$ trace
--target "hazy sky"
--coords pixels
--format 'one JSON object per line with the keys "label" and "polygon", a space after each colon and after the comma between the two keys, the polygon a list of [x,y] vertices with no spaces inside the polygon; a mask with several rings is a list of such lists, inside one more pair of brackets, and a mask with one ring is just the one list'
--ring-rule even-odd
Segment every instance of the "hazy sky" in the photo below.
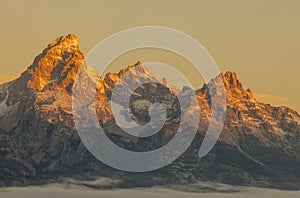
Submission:
{"label": "hazy sky", "polygon": [[[16,77],[32,63],[34,57],[49,43],[57,37],[64,34],[73,33],[78,36],[83,53],[87,53],[100,41],[112,34],[131,27],[150,25],[164,26],[177,29],[188,34],[196,39],[205,46],[223,72],[228,70],[236,72],[246,88],[250,87],[258,99],[277,105],[288,105],[300,112],[300,94],[299,90],[300,80],[300,1],[296,0],[208,0],[204,1],[198,0],[193,1],[159,0],[145,1],[141,0],[97,1],[84,1],[80,0],[64,1],[59,0],[43,1],[26,1],[0,0],[0,25],[1,29],[0,46],[1,61],[0,66],[0,82],[7,81]],[[112,70],[135,63],[138,58],[144,62],[153,61],[161,61],[173,65],[190,78],[196,79],[195,75],[189,64],[181,58],[170,53],[149,49],[129,53],[121,57],[112,64]]]}

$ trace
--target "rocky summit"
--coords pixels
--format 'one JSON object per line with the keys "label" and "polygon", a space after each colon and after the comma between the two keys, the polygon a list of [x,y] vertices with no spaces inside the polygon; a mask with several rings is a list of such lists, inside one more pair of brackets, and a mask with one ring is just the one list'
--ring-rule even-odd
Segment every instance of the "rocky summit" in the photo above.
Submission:
{"label": "rocky summit", "polygon": [[[111,140],[121,147],[135,151],[148,151],[156,149],[165,144],[176,134],[180,121],[181,114],[176,95],[187,92],[185,88],[181,89],[168,84],[167,79],[157,79],[139,60],[136,64],[127,67],[116,73],[108,73],[103,80],[98,73],[84,63],[84,56],[80,49],[77,37],[72,34],[58,38],[46,47],[20,77],[10,82],[0,85],[0,185],[5,186],[14,186],[36,184],[58,180],[64,177],[80,179],[91,179],[102,176],[115,178],[121,181],[116,187],[132,187],[176,183],[187,183],[205,180],[240,185],[246,185],[292,189],[299,189],[300,185],[300,117],[298,113],[287,107],[276,107],[256,101],[250,89],[244,89],[236,74],[232,72],[221,73],[200,89],[196,90],[198,104],[192,102],[185,108],[184,116],[189,119],[196,111],[200,111],[200,124],[196,123],[191,119],[189,127],[196,127],[198,131],[194,140],[191,145],[183,155],[171,164],[158,170],[144,173],[128,173],[111,168],[96,159],[87,150],[81,141],[74,125],[72,110],[72,96],[74,89],[74,84],[77,74],[81,75],[84,83],[85,91],[77,95],[90,94],[96,98],[94,105],[86,104],[83,96],[82,103],[89,106],[91,111],[95,108],[100,123]],[[168,118],[163,128],[155,135],[145,138],[140,138],[129,135],[124,132],[117,126],[109,105],[112,89],[116,86],[134,84],[146,79],[156,80],[161,83],[147,83],[134,90],[130,102],[130,115],[137,123],[144,124],[149,122],[149,106],[154,103],[163,103],[166,108]],[[224,127],[218,142],[210,153],[203,158],[199,158],[198,152],[212,115],[209,88],[214,89],[220,81],[224,83],[227,101],[226,107],[227,111],[225,119]],[[123,105],[121,99],[119,105]]]}

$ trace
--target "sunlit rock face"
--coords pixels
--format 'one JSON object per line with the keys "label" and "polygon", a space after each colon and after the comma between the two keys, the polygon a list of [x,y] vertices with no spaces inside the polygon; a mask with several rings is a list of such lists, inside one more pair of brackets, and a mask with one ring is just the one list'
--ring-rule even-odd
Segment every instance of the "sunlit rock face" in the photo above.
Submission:
{"label": "sunlit rock face", "polygon": [[76,36],[72,34],[68,34],[70,35],[60,37],[55,40],[44,49],[42,53],[36,57],[33,63],[26,71],[30,74],[30,78],[27,84],[28,87],[34,90],[41,91],[45,88],[45,86],[50,84],[55,85],[59,85],[65,88],[70,89],[75,76],[79,68],[83,63],[84,57],[79,47],[79,43]]}
{"label": "sunlit rock face", "polygon": [[[99,122],[109,136],[117,145],[133,151],[149,151],[160,147],[168,142],[176,133],[180,124],[181,115],[180,106],[175,98],[178,94],[189,95],[188,87],[178,88],[168,83],[167,78],[157,79],[140,60],[135,64],[124,68],[117,73],[107,73],[103,80],[98,73],[91,67],[85,65],[83,54],[80,49],[78,40],[75,35],[70,34],[58,38],[48,45],[19,78],[11,82],[0,85],[0,162],[0,185],[16,185],[29,184],[62,176],[86,178],[93,176],[106,176],[118,178],[123,182],[124,187],[156,185],[156,184],[193,182],[202,179],[228,183],[287,188],[298,188],[300,184],[300,133],[299,129],[300,117],[298,113],[286,107],[275,107],[260,102],[255,99],[250,89],[245,89],[235,73],[231,72],[222,73],[195,92],[197,100],[192,100],[184,108],[183,117],[189,121],[189,126],[184,127],[185,131],[192,127],[197,127],[198,132],[190,148],[177,160],[171,164],[159,170],[142,174],[131,174],[112,169],[97,160],[90,154],[82,143],[74,126],[72,110],[72,95],[75,89],[74,82],[79,75],[80,82],[73,97],[78,97],[81,105],[86,105],[88,112],[96,111]],[[112,91],[116,86],[126,87],[150,81],[156,81],[139,86],[136,90],[130,90],[132,94],[129,101],[129,114],[135,122],[143,125],[150,121],[149,108],[153,103],[162,103],[167,111],[167,120],[164,127],[156,134],[148,139],[134,137],[124,133],[116,124],[109,105]],[[223,130],[218,142],[212,151],[201,160],[198,156],[198,151],[212,116],[210,93],[217,94],[217,86],[224,86],[226,97],[226,104],[216,104],[226,106],[227,111]],[[193,121],[193,116],[196,112],[200,112],[200,123]],[[121,92],[115,102],[122,107],[122,96]],[[96,99],[90,104],[86,97]]]}

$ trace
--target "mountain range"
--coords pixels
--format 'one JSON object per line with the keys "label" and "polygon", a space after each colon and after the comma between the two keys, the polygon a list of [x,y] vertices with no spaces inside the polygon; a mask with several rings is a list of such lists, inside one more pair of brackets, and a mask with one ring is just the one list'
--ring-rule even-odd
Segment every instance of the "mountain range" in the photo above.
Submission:
{"label": "mountain range", "polygon": [[[155,149],[167,143],[177,131],[180,120],[180,113],[176,96],[187,91],[169,84],[166,79],[157,79],[140,61],[121,70],[117,73],[107,73],[103,79],[94,69],[84,64],[84,56],[80,49],[77,37],[71,34],[57,38],[36,57],[31,65],[16,80],[0,85],[0,186],[18,186],[36,184],[58,180],[64,177],[79,179],[92,179],[96,177],[108,177],[120,180],[116,187],[126,187],[149,186],[174,183],[187,183],[201,181],[212,181],[237,185],[247,185],[288,189],[300,189],[300,115],[295,111],[285,106],[277,107],[257,101],[254,97],[250,89],[245,89],[235,73],[231,72],[221,73],[201,88],[195,91],[199,104],[190,104],[184,114],[188,119],[196,111],[200,111],[200,123],[194,123],[191,118],[189,127],[197,127],[197,134],[191,145],[182,156],[171,164],[158,170],[144,173],[132,173],[116,170],[97,160],[83,145],[75,128],[72,112],[72,94],[74,90],[74,81],[78,73],[86,74],[86,88],[93,84],[97,89],[96,94],[95,107],[99,122],[111,140],[121,147],[135,151],[147,151]],[[163,128],[156,134],[148,138],[139,138],[126,134],[117,126],[109,104],[112,89],[120,83],[135,84],[145,79],[155,79],[160,83],[148,83],[136,89],[130,103],[131,116],[137,123],[144,124],[149,122],[149,106],[154,103],[165,103],[168,118]],[[215,147],[204,158],[199,158],[198,153],[202,141],[211,118],[211,103],[208,88],[216,86],[219,80],[223,81],[225,86],[227,102],[226,106],[227,110],[222,133]],[[118,105],[123,105],[121,99]]]}

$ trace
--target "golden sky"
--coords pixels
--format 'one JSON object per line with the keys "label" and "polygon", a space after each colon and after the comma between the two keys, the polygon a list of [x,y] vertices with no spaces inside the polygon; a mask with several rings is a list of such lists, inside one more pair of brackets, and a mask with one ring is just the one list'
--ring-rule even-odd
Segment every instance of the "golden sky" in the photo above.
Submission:
{"label": "golden sky", "polygon": [[[179,1],[173,0],[148,0],[90,1],[74,0],[28,1],[0,0],[0,24],[1,28],[0,47],[1,60],[0,67],[0,83],[16,77],[32,63],[33,59],[44,47],[58,36],[73,33],[78,36],[83,53],[87,53],[98,43],[105,38],[124,29],[148,25],[164,26],[177,29],[188,34],[196,39],[205,46],[223,72],[228,70],[236,72],[246,88],[251,88],[257,98],[263,101],[277,105],[287,105],[300,112],[300,94],[299,90],[300,80],[299,74],[300,70],[300,1],[296,0],[186,0]],[[139,59],[144,62],[153,61],[160,61],[173,65],[195,82],[197,77],[189,65],[179,57],[170,53],[149,49],[129,53],[121,57],[112,64],[112,69],[133,64]]]}

